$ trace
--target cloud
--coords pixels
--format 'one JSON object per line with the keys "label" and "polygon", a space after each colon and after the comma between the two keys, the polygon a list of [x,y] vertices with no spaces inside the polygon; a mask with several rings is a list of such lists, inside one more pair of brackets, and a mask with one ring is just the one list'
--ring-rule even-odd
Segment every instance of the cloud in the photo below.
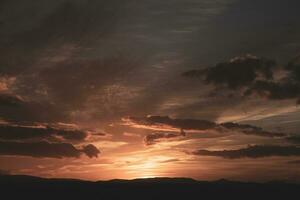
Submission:
{"label": "cloud", "polygon": [[90,133],[82,130],[76,129],[64,129],[58,125],[54,125],[54,127],[42,124],[38,125],[34,125],[28,126],[8,123],[0,125],[0,155],[16,155],[36,157],[48,157],[52,158],[73,157],[78,157],[82,154],[84,154],[91,158],[93,157],[97,157],[100,152],[94,145],[90,144],[86,145],[81,148],[77,148],[69,143],[65,143],[64,141],[81,144],[80,143],[84,142]]}
{"label": "cloud", "polygon": [[267,98],[267,99],[278,100],[290,99],[299,98],[300,94],[300,84],[290,81],[284,81],[277,83],[278,82],[264,81],[257,81],[247,89],[244,94],[247,96],[250,95],[255,94],[259,96]]}
{"label": "cloud", "polygon": [[[184,130],[201,131],[207,131],[212,130],[216,131],[220,133],[227,132],[235,132],[242,133],[248,135],[253,135],[265,137],[284,137],[288,134],[283,133],[267,131],[259,127],[254,126],[245,124],[232,123],[232,122],[217,124],[217,123],[205,120],[191,119],[173,119],[167,116],[150,116],[146,117],[141,117],[143,118],[135,117],[129,117],[128,119],[124,119],[127,124],[134,127],[155,130],[165,131],[169,131],[176,132],[179,128],[181,132],[180,136],[185,134]],[[156,136],[152,136],[149,138],[156,137],[163,137],[163,134],[159,134]]]}
{"label": "cloud", "polygon": [[92,133],[93,136],[106,136],[108,134],[100,132],[95,132],[97,133]]}
{"label": "cloud", "polygon": [[234,58],[227,62],[220,63],[213,67],[200,70],[193,70],[185,72],[182,76],[193,78],[200,78],[207,84],[211,84],[219,89],[233,91],[237,94],[239,90],[243,97],[244,96],[254,95],[253,94],[272,100],[299,99],[300,95],[300,85],[299,58],[290,61],[287,66],[278,66],[275,61],[263,58],[260,58],[250,55]]}
{"label": "cloud", "polygon": [[16,79],[15,77],[10,77],[10,78],[3,76],[5,77],[1,77],[0,75],[0,93],[4,93],[9,91],[9,89],[11,86],[12,85],[13,85]]}
{"label": "cloud", "polygon": [[127,137],[141,137],[141,135],[136,133],[126,132],[124,132],[123,135]]}
{"label": "cloud", "polygon": [[89,145],[83,147],[82,152],[84,152],[87,156],[91,158],[94,157],[98,157],[98,154],[100,154],[100,152],[94,145],[90,144],[87,144]]}
{"label": "cloud", "polygon": [[88,134],[86,132],[79,130],[70,130],[51,128],[53,127],[25,126],[11,125],[3,124],[5,125],[0,125],[0,139],[5,140],[27,140],[36,139],[40,140],[45,139],[54,139],[54,137],[61,137],[65,140],[78,141],[82,141],[86,138]]}
{"label": "cloud", "polygon": [[20,96],[15,94],[0,93],[0,115],[3,119],[7,121],[18,122],[48,122],[61,121],[66,120],[66,116],[64,110],[59,110],[56,106],[50,103],[49,101],[45,100],[42,101],[26,100]]}
{"label": "cloud", "polygon": [[152,145],[158,142],[160,142],[164,140],[174,139],[176,138],[183,137],[185,136],[185,132],[183,130],[180,134],[172,133],[167,133],[163,132],[153,133],[149,134],[144,137],[144,142],[147,146]]}
{"label": "cloud", "polygon": [[230,123],[225,123],[219,124],[219,126],[228,129],[226,130],[231,131],[233,130],[241,132],[247,135],[254,135],[266,137],[284,137],[288,134],[279,132],[273,132],[267,131],[259,127],[246,124],[241,124],[229,122]]}
{"label": "cloud", "polygon": [[285,138],[290,142],[298,144],[300,144],[300,136],[292,136]]}
{"label": "cloud", "polygon": [[[119,53],[119,45],[114,45],[115,40],[110,38],[115,36],[115,27],[119,18],[123,19],[123,8],[129,3],[119,0],[106,1],[102,0],[59,0],[54,2],[49,0],[37,1],[30,1],[25,4],[14,0],[5,2],[1,14],[1,22],[2,30],[0,40],[1,45],[0,52],[0,91],[6,91],[11,77],[17,78],[11,90],[11,97],[19,96],[23,99],[14,99],[6,99],[6,104],[0,104],[0,116],[7,120],[39,122],[60,121],[69,122],[85,111],[92,107],[96,107],[95,102],[102,103],[99,98],[105,99],[104,88],[122,81],[125,76],[135,64],[127,53]],[[107,114],[106,106],[97,106],[98,110],[92,109],[99,115]],[[1,96],[0,99],[9,96]],[[96,118],[96,114],[92,117]]]}
{"label": "cloud", "polygon": [[292,160],[294,161],[289,161],[288,164],[299,165],[300,165],[300,160]]}
{"label": "cloud", "polygon": [[199,150],[192,152],[192,154],[202,156],[213,156],[220,157],[228,159],[252,158],[259,158],[275,156],[300,156],[300,147],[294,146],[262,146],[257,145],[253,146],[250,146],[246,148],[234,150],[211,151],[207,150]]}
{"label": "cloud", "polygon": [[[40,58],[46,51],[50,57],[59,47],[68,44],[75,44],[79,47],[93,44],[113,31],[117,20],[120,6],[124,5],[124,2],[119,0],[113,0],[109,2],[101,0],[79,0],[73,1],[67,0],[51,1],[45,0],[40,2],[34,1],[27,2],[26,4],[19,4],[15,1],[5,3],[2,16],[3,16],[3,36],[0,40],[2,44],[0,50],[1,65],[5,66],[0,71],[7,74],[21,73],[26,71],[27,67],[32,68],[34,62]],[[36,15],[30,15],[34,11]],[[21,20],[13,20],[18,17]]]}
{"label": "cloud", "polygon": [[73,59],[58,63],[54,66],[39,71],[37,79],[38,79],[40,85],[44,85],[48,93],[52,95],[55,102],[60,105],[66,105],[72,108],[80,108],[91,97],[96,94],[101,95],[101,90],[106,86],[117,83],[121,77],[131,72],[136,66],[136,61],[120,56],[113,56],[101,59]]}
{"label": "cloud", "polygon": [[8,107],[13,106],[17,106],[25,102],[18,96],[4,93],[0,93],[0,103],[1,107],[5,107],[6,106]]}
{"label": "cloud", "polygon": [[273,79],[273,71],[276,66],[275,61],[262,58],[258,58],[250,55],[246,55],[248,56],[237,57],[227,62],[220,63],[213,67],[202,70],[194,70],[185,72],[183,75],[189,77],[203,77],[205,82],[211,84],[218,86],[223,86],[227,87],[231,89],[235,89],[246,86],[253,83],[257,78],[261,77],[265,79],[269,80]]}
{"label": "cloud", "polygon": [[[86,116],[91,114],[93,118],[110,118],[109,114],[115,116],[124,109],[123,100],[126,104],[126,98],[130,98],[130,87],[117,88],[118,84],[121,87],[122,78],[128,75],[137,65],[137,61],[124,56],[114,55],[103,58],[75,58],[69,59],[56,63],[49,63],[43,68],[39,68],[30,74],[26,75],[18,76],[13,89],[7,93],[0,93],[0,115],[4,120],[18,122],[22,121],[31,122],[55,122],[59,121],[66,122],[74,122],[77,116],[84,112]],[[97,109],[90,109],[93,107],[97,107]],[[115,96],[120,94],[120,98]],[[128,95],[125,99],[124,95]],[[32,84],[33,80],[35,84]]]}
{"label": "cloud", "polygon": [[296,81],[300,82],[300,55],[296,57],[290,61],[286,67],[286,71],[287,70],[291,72],[290,74],[292,79]]}
{"label": "cloud", "polygon": [[28,156],[42,158],[55,158],[72,157],[76,158],[80,157],[81,154],[84,154],[91,158],[93,157],[97,157],[100,152],[96,147],[90,144],[86,146],[81,149],[79,149],[68,143],[60,143],[38,142],[27,143],[21,142],[10,142],[0,141],[0,155],[9,155],[24,156]]}
{"label": "cloud", "polygon": [[214,122],[213,122],[205,120],[189,119],[173,119],[167,116],[149,116],[147,117],[142,118],[136,117],[129,117],[128,119],[129,121],[140,125],[151,126],[168,126],[179,129],[190,130],[204,130],[211,129],[217,126]]}
{"label": "cloud", "polygon": [[175,159],[169,159],[161,161],[160,163],[171,163],[180,161],[180,159],[179,159],[173,158]]}

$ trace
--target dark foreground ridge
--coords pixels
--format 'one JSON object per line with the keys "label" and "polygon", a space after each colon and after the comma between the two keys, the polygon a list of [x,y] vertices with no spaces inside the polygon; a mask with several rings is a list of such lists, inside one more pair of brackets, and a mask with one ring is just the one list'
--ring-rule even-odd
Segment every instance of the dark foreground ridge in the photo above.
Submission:
{"label": "dark foreground ridge", "polygon": [[223,180],[212,182],[200,181],[184,178],[158,178],[146,179],[124,180],[100,181],[95,182],[70,179],[48,179],[28,176],[14,175],[2,175],[0,178],[0,191],[1,199],[87,199],[103,199],[112,200],[119,199],[130,200],[134,199],[147,200],[155,200],[160,199],[171,200],[182,199],[186,200],[193,199],[294,199],[300,197],[300,185],[280,182],[258,183],[246,183]]}

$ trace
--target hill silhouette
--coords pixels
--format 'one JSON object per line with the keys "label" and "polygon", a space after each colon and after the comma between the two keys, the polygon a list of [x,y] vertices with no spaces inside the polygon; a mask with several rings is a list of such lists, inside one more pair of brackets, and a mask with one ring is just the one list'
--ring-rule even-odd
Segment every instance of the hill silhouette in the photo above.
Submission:
{"label": "hill silhouette", "polygon": [[0,175],[0,181],[1,195],[2,199],[105,199],[109,200],[122,199],[129,200],[142,199],[140,200],[173,199],[231,199],[291,199],[300,195],[300,185],[296,184],[280,182],[258,183],[251,183],[237,182],[225,180],[221,180],[212,182],[204,181],[198,181],[187,178],[156,178],[146,179],[124,180],[98,181],[95,182],[72,179],[49,179],[29,176],[17,175]]}

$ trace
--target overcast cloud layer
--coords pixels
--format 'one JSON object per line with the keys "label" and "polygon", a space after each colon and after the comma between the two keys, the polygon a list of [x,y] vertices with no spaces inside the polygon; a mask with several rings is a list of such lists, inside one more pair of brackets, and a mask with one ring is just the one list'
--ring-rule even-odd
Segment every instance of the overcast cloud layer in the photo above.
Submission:
{"label": "overcast cloud layer", "polygon": [[[252,166],[262,162],[254,179],[281,178],[300,173],[295,164],[299,159],[300,48],[299,0],[136,0],[109,0],[29,0],[22,2],[15,0],[0,0],[0,162],[6,162],[0,172],[21,173],[55,177],[75,177],[91,179],[132,178],[145,176],[184,176],[207,179],[231,177],[237,179],[246,179],[254,174]],[[246,166],[238,175],[218,167],[218,162],[226,162],[225,166],[232,169]],[[275,164],[278,169],[271,178],[264,175],[271,164]],[[287,175],[285,169],[290,166],[291,173]],[[252,159],[251,164],[245,163],[245,159]],[[55,165],[51,159],[58,160]]]}

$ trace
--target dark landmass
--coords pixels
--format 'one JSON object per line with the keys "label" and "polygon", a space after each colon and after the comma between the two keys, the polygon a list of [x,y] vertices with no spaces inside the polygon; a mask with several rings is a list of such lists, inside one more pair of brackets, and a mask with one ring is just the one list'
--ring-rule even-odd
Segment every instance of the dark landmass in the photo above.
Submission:
{"label": "dark landmass", "polygon": [[300,195],[300,184],[286,183],[282,182],[252,183],[236,182],[224,180],[211,182],[203,181],[198,181],[186,178],[158,178],[146,179],[124,180],[98,181],[94,182],[71,179],[49,179],[29,176],[17,175],[0,175],[0,179],[1,197],[6,197],[0,199],[90,199],[105,199],[109,200],[122,199],[129,200],[133,199],[150,200],[164,199],[168,200],[179,199],[264,199],[297,199]]}

